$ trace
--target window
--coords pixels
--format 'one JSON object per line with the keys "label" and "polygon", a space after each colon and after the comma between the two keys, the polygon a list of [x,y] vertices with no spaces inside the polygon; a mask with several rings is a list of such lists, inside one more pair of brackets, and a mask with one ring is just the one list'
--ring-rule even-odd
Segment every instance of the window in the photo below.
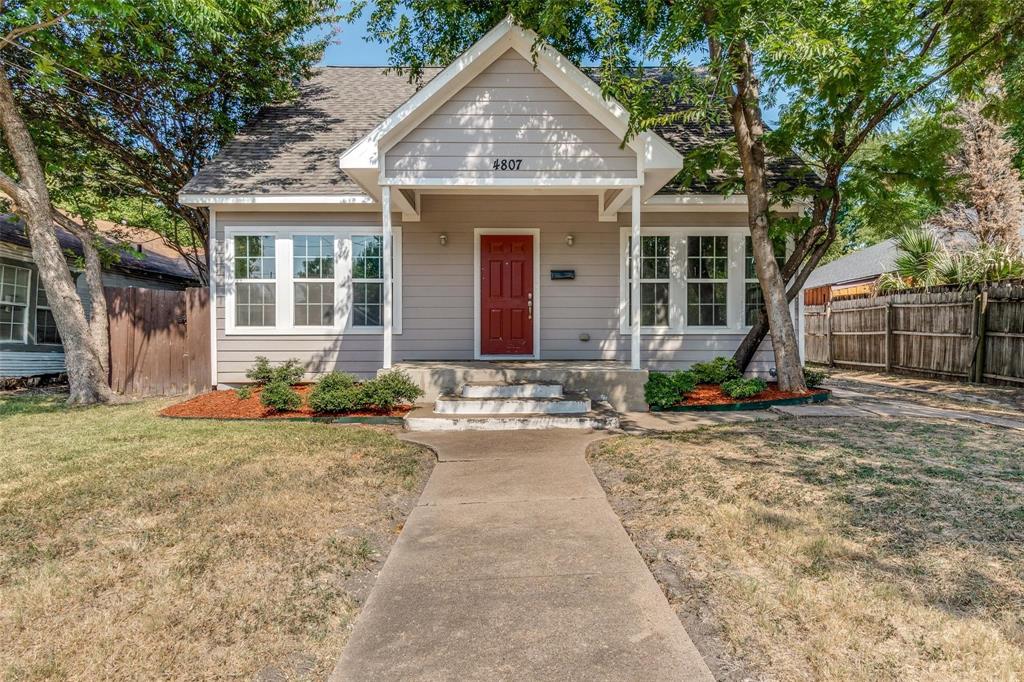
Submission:
{"label": "window", "polygon": [[14,342],[25,343],[27,339],[27,321],[29,293],[30,269],[6,265],[0,265],[0,342]]}
{"label": "window", "polygon": [[35,333],[35,340],[37,344],[58,345],[62,344],[53,313],[49,306],[46,293],[40,285],[37,290]]}
{"label": "window", "polygon": [[353,235],[352,240],[352,271],[353,293],[352,326],[357,327],[379,327],[383,325],[383,241],[381,235]]}
{"label": "window", "polygon": [[[745,239],[745,262],[744,275],[745,279],[744,306],[744,321],[747,326],[751,326],[757,321],[760,311],[764,307],[762,291],[757,277],[753,253],[752,238],[748,235]],[[776,242],[773,244],[776,261],[780,269],[784,266],[786,256],[785,242]]]}
{"label": "window", "polygon": [[252,236],[246,235],[233,237],[233,270],[235,281],[235,327],[274,327],[276,323],[276,261],[274,236]]}
{"label": "window", "polygon": [[687,237],[687,326],[722,327],[728,325],[728,289],[729,269],[728,236],[701,236]]}
{"label": "window", "polygon": [[333,236],[293,236],[293,254],[294,326],[333,326],[335,322],[335,265],[334,244],[335,240]]}
{"label": "window", "polygon": [[[670,237],[666,235],[641,236],[640,287],[640,323],[642,327],[668,327],[670,308]],[[632,236],[627,239],[627,277],[630,282],[632,278]],[[632,301],[630,297],[630,320],[632,317]]]}

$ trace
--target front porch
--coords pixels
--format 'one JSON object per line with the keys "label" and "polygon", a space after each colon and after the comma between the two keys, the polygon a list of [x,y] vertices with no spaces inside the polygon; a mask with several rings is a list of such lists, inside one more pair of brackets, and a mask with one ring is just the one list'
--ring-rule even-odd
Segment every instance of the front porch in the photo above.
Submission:
{"label": "front porch", "polygon": [[460,361],[439,360],[435,361],[406,361],[395,363],[394,368],[405,372],[424,392],[424,402],[433,402],[442,394],[451,392],[468,383],[539,383],[556,382],[562,384],[567,391],[584,392],[592,399],[606,402],[617,411],[645,411],[647,406],[644,400],[644,386],[648,377],[647,369],[633,369],[626,362],[593,360],[575,361],[542,360]]}

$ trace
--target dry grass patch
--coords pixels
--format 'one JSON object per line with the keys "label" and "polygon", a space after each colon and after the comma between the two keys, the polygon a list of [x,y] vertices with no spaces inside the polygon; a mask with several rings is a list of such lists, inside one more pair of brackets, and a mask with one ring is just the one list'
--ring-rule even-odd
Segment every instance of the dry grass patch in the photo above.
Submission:
{"label": "dry grass patch", "polygon": [[740,678],[746,675],[783,680],[1021,679],[1024,675],[1024,442],[1019,433],[987,426],[914,421],[849,420],[838,423],[804,419],[715,427],[663,438],[622,437],[597,445],[590,461],[629,530],[685,619],[704,611],[716,632],[710,649],[725,648],[727,661],[718,670],[723,677]]}
{"label": "dry grass patch", "polygon": [[155,416],[166,401],[68,411],[54,398],[0,398],[0,677],[7,679],[289,679],[326,677],[341,649],[358,606],[433,461],[425,451],[400,442],[389,431],[305,423],[236,423],[169,420]]}

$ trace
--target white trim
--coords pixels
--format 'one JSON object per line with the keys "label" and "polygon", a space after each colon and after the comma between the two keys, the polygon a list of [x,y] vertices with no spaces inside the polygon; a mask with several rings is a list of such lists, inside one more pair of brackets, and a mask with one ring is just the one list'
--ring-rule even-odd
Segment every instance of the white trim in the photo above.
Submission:
{"label": "white trim", "polygon": [[[215,391],[218,384],[217,330],[217,279],[218,275],[217,270],[218,260],[216,256],[216,248],[218,243],[217,234],[217,218],[216,209],[212,207],[208,210],[210,214],[210,224],[207,248],[208,262],[208,277],[210,293],[210,340],[211,386]],[[225,309],[228,302],[225,297]]]}
{"label": "white trim", "polygon": [[[224,269],[224,315],[226,336],[289,336],[384,335],[384,327],[352,327],[351,240],[353,236],[384,234],[381,225],[335,226],[286,226],[236,225],[224,230],[220,263]],[[292,238],[304,235],[328,235],[334,237],[335,263],[335,324],[331,326],[294,326]],[[233,238],[237,236],[272,236],[275,240],[275,280],[275,285],[276,297],[275,306],[276,326],[240,327],[235,326],[233,255]],[[402,334],[402,284],[402,225],[393,225],[394,267],[393,334]]]}
{"label": "white trim", "polygon": [[371,196],[364,194],[353,195],[349,194],[321,195],[281,194],[202,194],[180,193],[179,198],[180,203],[191,206],[234,205],[326,204],[333,205],[342,205],[351,204],[363,206],[376,205],[376,201]]}
{"label": "white trim", "polygon": [[630,260],[631,266],[629,294],[630,305],[626,309],[631,310],[630,329],[631,339],[630,346],[631,368],[638,371],[641,367],[641,326],[640,322],[641,312],[640,308],[641,248],[642,234],[639,189],[634,189],[632,193]]}
{"label": "white trim", "polygon": [[502,178],[486,177],[474,178],[462,177],[440,178],[403,178],[381,177],[381,186],[406,187],[414,187],[421,189],[459,187],[499,187],[507,189],[528,189],[540,187],[561,188],[569,188],[636,187],[641,185],[642,181],[636,178]]}
{"label": "white trim", "polygon": [[[537,360],[541,358],[540,341],[541,302],[540,289],[540,228],[474,228],[474,286],[473,304],[474,308],[474,360],[500,360],[504,359]],[[533,320],[533,353],[529,355],[524,354],[502,355],[485,355],[481,353],[481,262],[481,235],[501,235],[503,234],[527,234],[532,236],[533,248],[533,289],[534,297]]]}
{"label": "white trim", "polygon": [[393,327],[392,322],[393,304],[392,247],[393,235],[391,209],[391,188],[386,186],[382,188],[382,245],[383,305],[382,312],[383,334],[383,367],[386,371],[392,367],[392,343]]}

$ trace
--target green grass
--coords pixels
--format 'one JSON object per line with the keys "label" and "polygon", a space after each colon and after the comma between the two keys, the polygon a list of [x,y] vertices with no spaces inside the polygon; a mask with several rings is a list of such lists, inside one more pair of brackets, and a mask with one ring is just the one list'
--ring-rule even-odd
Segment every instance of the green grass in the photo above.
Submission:
{"label": "green grass", "polygon": [[156,413],[167,401],[67,410],[59,397],[0,398],[0,651],[0,679],[253,678],[261,673],[324,678],[340,650],[357,605],[352,593],[391,545],[404,514],[400,504],[422,482],[431,462],[426,452],[400,442],[389,431],[308,423],[210,422],[159,418]]}
{"label": "green grass", "polygon": [[681,584],[693,586],[690,594],[674,596],[682,612],[693,613],[701,603],[715,626],[718,641],[751,676],[766,675],[779,680],[1022,679],[1024,670],[1024,444],[1019,432],[975,424],[863,419],[837,423],[824,420],[786,420],[710,428],[661,438],[624,437],[604,442],[591,453],[591,460],[630,533],[653,562],[669,555]]}

